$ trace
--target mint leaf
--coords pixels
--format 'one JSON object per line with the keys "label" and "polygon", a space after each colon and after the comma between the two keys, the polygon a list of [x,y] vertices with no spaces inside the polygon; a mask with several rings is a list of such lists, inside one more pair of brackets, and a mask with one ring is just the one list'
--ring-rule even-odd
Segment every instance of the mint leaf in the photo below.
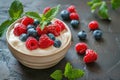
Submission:
{"label": "mint leaf", "polygon": [[100,0],[92,0],[87,3],[89,6],[92,6],[96,3],[98,3],[102,1]]}
{"label": "mint leaf", "polygon": [[95,3],[91,6],[91,10],[92,14],[100,5],[101,7],[101,2],[97,2],[99,3]]}
{"label": "mint leaf", "polygon": [[58,80],[62,80],[62,71],[61,70],[57,70],[55,71],[50,75],[53,79]]}
{"label": "mint leaf", "polygon": [[12,20],[7,20],[3,22],[0,26],[0,38],[4,32],[5,31],[7,27],[9,27],[12,22],[15,22]]}
{"label": "mint leaf", "polygon": [[73,67],[69,64],[71,63],[67,63],[65,69],[64,76],[71,80],[75,80],[75,79],[83,77],[84,73],[82,70],[78,69],[71,68]]}
{"label": "mint leaf", "polygon": [[113,9],[116,9],[120,7],[120,0],[111,0],[111,4]]}
{"label": "mint leaf", "polygon": [[58,6],[51,9],[45,14],[43,14],[43,18],[46,18],[44,19],[50,21],[51,20],[55,17],[58,12],[60,8],[60,5],[58,5]]}
{"label": "mint leaf", "polygon": [[25,15],[32,18],[37,19],[41,21],[41,19],[40,14],[39,14],[36,12],[26,12]]}
{"label": "mint leaf", "polygon": [[48,24],[48,21],[43,21],[45,22],[41,23],[41,27],[40,25],[42,31],[47,24]]}
{"label": "mint leaf", "polygon": [[108,9],[107,5],[105,1],[103,1],[98,11],[98,15],[103,19],[109,19],[110,20],[108,13]]}
{"label": "mint leaf", "polygon": [[18,0],[17,0],[13,1],[13,2],[10,7],[9,12],[9,14],[11,18],[16,20],[16,19],[20,18],[23,12],[23,7],[22,3]]}

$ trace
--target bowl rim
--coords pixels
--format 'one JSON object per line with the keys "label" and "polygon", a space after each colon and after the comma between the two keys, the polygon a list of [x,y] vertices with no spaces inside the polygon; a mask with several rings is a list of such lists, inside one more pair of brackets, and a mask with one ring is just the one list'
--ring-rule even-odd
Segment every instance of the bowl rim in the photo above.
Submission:
{"label": "bowl rim", "polygon": [[68,46],[70,47],[72,40],[71,42],[72,36],[71,31],[70,30],[67,24],[66,24],[61,20],[57,18],[54,18],[55,20],[59,20],[64,24],[67,29],[67,30],[70,34],[70,35],[68,39],[66,44],[58,50],[53,53],[45,55],[37,55],[29,54],[25,54],[24,52],[20,50],[15,48],[9,41],[9,35],[8,35],[10,32],[14,27],[15,23],[19,22],[23,19],[21,18],[18,19],[11,24],[8,28],[6,32],[6,40],[9,46],[16,50],[17,51],[23,54],[24,55],[29,56],[33,56],[38,57],[36,56],[40,57],[47,56],[51,56],[56,54],[63,50]]}

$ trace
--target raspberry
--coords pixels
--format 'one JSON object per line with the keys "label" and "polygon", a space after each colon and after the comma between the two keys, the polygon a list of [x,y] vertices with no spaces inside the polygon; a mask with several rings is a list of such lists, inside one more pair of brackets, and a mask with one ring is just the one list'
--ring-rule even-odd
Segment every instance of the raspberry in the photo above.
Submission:
{"label": "raspberry", "polygon": [[88,25],[89,29],[91,30],[95,30],[99,28],[99,25],[97,21],[91,21]]}
{"label": "raspberry", "polygon": [[46,26],[43,30],[41,30],[39,25],[38,27],[37,25],[36,30],[39,36],[43,34],[47,34],[48,31],[47,28]]}
{"label": "raspberry", "polygon": [[67,10],[71,13],[76,12],[76,9],[74,5],[72,5],[68,7]]}
{"label": "raspberry", "polygon": [[78,52],[78,54],[84,54],[88,47],[87,44],[82,42],[83,43],[77,43],[75,46],[76,52]]}
{"label": "raspberry", "polygon": [[43,48],[41,49],[47,48],[53,45],[54,43],[54,41],[49,38],[46,34],[45,34],[41,35],[41,37],[39,39],[39,48]]}
{"label": "raspberry", "polygon": [[30,24],[33,24],[34,21],[35,20],[29,17],[25,16],[25,18],[24,16],[21,22],[23,24],[27,26]]}
{"label": "raspberry", "polygon": [[14,28],[13,32],[15,36],[19,36],[23,33],[26,33],[27,31],[26,26],[20,23],[16,23],[14,27]]}
{"label": "raspberry", "polygon": [[79,16],[78,13],[71,13],[70,15],[70,19],[73,20],[79,20]]}
{"label": "raspberry", "polygon": [[83,61],[86,63],[90,63],[96,61],[98,57],[98,55],[94,50],[88,49],[86,51],[86,55],[84,56]]}
{"label": "raspberry", "polygon": [[61,31],[63,31],[65,28],[66,30],[66,28],[63,22],[59,20],[55,20],[54,24],[55,23],[57,25],[59,25]]}
{"label": "raspberry", "polygon": [[32,50],[36,49],[40,46],[38,46],[38,42],[35,38],[31,37],[30,37],[26,40],[25,44],[27,48],[27,49]]}
{"label": "raspberry", "polygon": [[61,29],[60,29],[59,25],[53,24],[47,26],[48,30],[48,33],[51,33],[55,35],[55,36],[59,36],[60,34]]}
{"label": "raspberry", "polygon": [[51,8],[50,7],[46,7],[43,11],[43,14],[47,13]]}

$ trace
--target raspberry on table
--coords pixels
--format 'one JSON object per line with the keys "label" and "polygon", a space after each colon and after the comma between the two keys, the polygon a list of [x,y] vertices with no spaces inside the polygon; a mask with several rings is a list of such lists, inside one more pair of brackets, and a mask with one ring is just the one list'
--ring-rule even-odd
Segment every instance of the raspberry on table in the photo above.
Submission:
{"label": "raspberry on table", "polygon": [[24,16],[21,22],[23,24],[26,26],[30,25],[28,24],[33,24],[34,23],[34,19],[27,16]]}
{"label": "raspberry on table", "polygon": [[50,7],[46,7],[43,11],[43,14],[47,13],[51,8]]}
{"label": "raspberry on table", "polygon": [[75,46],[75,49],[78,54],[84,54],[85,52],[88,48],[87,44],[83,42],[79,43],[78,42]]}
{"label": "raspberry on table", "polygon": [[89,21],[88,28],[91,30],[95,30],[99,28],[99,23],[96,21],[91,21],[90,23]]}
{"label": "raspberry on table", "polygon": [[25,43],[25,44],[27,48],[27,49],[32,50],[34,50],[38,48],[39,46],[38,45],[38,41],[33,37],[28,37],[28,38]]}
{"label": "raspberry on table", "polygon": [[40,36],[39,41],[39,48],[43,48],[41,49],[47,48],[53,45],[54,43],[54,41],[49,38],[46,34],[44,34]]}
{"label": "raspberry on table", "polygon": [[86,51],[86,55],[84,56],[83,61],[86,63],[91,63],[96,61],[98,57],[98,55],[95,51],[91,49],[87,49]]}
{"label": "raspberry on table", "polygon": [[14,28],[13,32],[15,36],[20,36],[22,34],[27,32],[27,30],[26,26],[20,23],[16,23],[14,26]]}
{"label": "raspberry on table", "polygon": [[71,13],[75,12],[76,14],[76,7],[73,5],[70,6],[66,9]]}
{"label": "raspberry on table", "polygon": [[73,20],[79,20],[79,16],[78,13],[70,13],[70,19]]}

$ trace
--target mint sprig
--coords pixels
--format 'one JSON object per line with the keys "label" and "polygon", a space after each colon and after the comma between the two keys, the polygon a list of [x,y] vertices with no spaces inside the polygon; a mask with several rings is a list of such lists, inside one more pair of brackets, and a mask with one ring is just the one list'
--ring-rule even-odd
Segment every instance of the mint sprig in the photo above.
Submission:
{"label": "mint sprig", "polygon": [[55,71],[50,75],[53,79],[58,80],[62,80],[63,76],[69,80],[74,80],[80,78],[84,76],[84,71],[79,69],[73,68],[71,64],[69,63],[67,63],[65,67],[65,70],[63,74],[62,71],[63,70],[57,70]]}
{"label": "mint sprig", "polygon": [[94,13],[95,13],[95,10],[97,12],[98,16],[102,19],[106,19],[111,20],[111,19],[108,12],[108,5],[106,4],[111,4],[112,8],[114,9],[118,9],[120,6],[120,0],[112,0],[108,1],[100,0],[92,0],[88,2],[88,4],[91,8],[91,12]]}
{"label": "mint sprig", "polygon": [[5,20],[2,24],[1,22],[0,29],[0,38],[2,36],[4,32],[8,27],[9,26],[16,20],[22,16],[24,9],[23,11],[23,6],[21,2],[18,0],[14,0],[10,6],[9,10],[8,10],[10,18],[9,16],[9,19]]}

